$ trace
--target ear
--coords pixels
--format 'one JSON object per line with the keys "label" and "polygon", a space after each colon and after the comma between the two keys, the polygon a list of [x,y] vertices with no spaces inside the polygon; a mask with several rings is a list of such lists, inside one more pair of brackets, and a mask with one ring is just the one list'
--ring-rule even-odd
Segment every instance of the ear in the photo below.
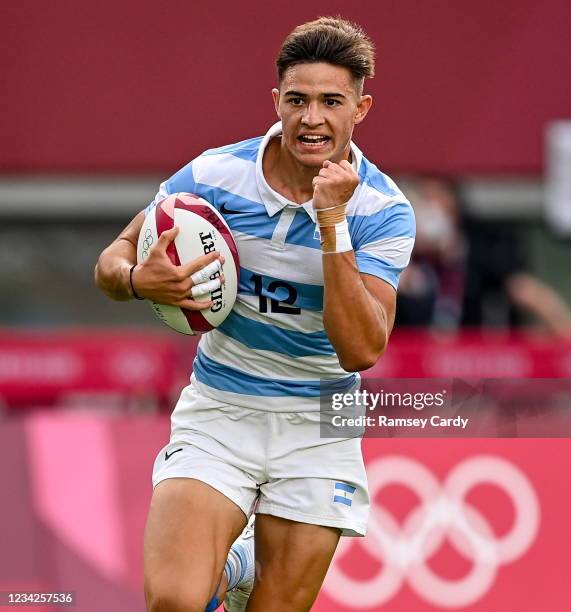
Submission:
{"label": "ear", "polygon": [[370,109],[372,105],[373,100],[371,95],[362,95],[357,106],[354,123],[357,124],[362,122]]}
{"label": "ear", "polygon": [[273,90],[272,88],[272,96],[275,108],[278,118],[282,119],[279,110],[279,106],[280,94],[278,89],[274,88]]}

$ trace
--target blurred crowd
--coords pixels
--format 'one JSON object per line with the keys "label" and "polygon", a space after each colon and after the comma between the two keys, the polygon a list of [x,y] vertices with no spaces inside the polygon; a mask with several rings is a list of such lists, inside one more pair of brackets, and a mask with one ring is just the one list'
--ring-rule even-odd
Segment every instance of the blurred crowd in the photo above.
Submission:
{"label": "blurred crowd", "polygon": [[469,218],[465,213],[460,190],[453,181],[439,177],[421,177],[416,179],[406,191],[415,211],[417,227],[416,243],[410,265],[402,274],[398,292],[397,325],[426,326],[438,329],[455,329],[461,326],[510,328],[526,325],[538,325],[561,337],[571,337],[571,309],[555,289],[531,272],[523,238],[517,227],[505,222],[484,222]]}

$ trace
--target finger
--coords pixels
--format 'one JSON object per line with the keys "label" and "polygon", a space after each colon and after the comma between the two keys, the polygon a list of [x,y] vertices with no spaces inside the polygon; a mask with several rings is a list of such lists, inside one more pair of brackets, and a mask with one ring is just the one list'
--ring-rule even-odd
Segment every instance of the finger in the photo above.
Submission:
{"label": "finger", "polygon": [[204,310],[210,308],[214,302],[212,300],[204,301],[197,301],[189,299],[184,299],[176,303],[176,306],[189,310],[194,310],[192,311],[200,310]]}
{"label": "finger", "polygon": [[200,270],[196,272],[191,275],[191,279],[194,285],[198,285],[207,282],[211,276],[222,269],[222,263],[220,257]]}
{"label": "finger", "polygon": [[346,160],[342,160],[339,164],[333,163],[328,167],[328,171],[334,176],[345,176],[347,171],[347,167],[343,164],[348,164],[350,170],[352,171],[352,167]]}
{"label": "finger", "polygon": [[208,294],[213,291],[220,288],[221,284],[221,278],[217,278],[196,285],[191,288],[191,294],[193,298],[203,295]]}
{"label": "finger", "polygon": [[157,245],[158,247],[159,245],[165,250],[171,242],[175,239],[179,232],[179,228],[176,226],[168,230],[162,232],[160,236]]}
{"label": "finger", "polygon": [[194,273],[204,268],[211,263],[220,257],[220,253],[216,251],[208,254],[197,258],[185,264],[180,266],[181,272],[185,275],[190,277]]}
{"label": "finger", "polygon": [[346,176],[349,175],[354,178],[357,178],[357,173],[356,173],[354,168],[351,163],[346,160],[343,160],[339,166],[340,171]]}
{"label": "finger", "polygon": [[343,178],[347,176],[347,170],[343,168],[339,165],[332,162],[327,168],[322,168],[319,172],[319,176],[330,179]]}
{"label": "finger", "polygon": [[323,168],[326,168],[330,166],[333,162],[330,161],[332,160],[325,160],[322,165]]}

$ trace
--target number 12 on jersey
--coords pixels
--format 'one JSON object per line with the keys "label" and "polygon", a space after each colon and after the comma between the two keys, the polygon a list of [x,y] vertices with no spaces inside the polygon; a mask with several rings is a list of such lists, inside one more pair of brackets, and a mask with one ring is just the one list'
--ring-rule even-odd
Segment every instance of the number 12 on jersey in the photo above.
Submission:
{"label": "number 12 on jersey", "polygon": [[295,287],[281,280],[274,280],[268,283],[266,290],[267,293],[274,293],[281,289],[287,291],[287,298],[280,300],[263,295],[263,279],[261,275],[254,274],[250,277],[254,284],[254,291],[255,295],[259,296],[259,312],[264,313],[268,313],[268,300],[270,303],[270,311],[274,313],[301,314],[301,308],[292,306],[295,302],[297,298],[297,291]]}

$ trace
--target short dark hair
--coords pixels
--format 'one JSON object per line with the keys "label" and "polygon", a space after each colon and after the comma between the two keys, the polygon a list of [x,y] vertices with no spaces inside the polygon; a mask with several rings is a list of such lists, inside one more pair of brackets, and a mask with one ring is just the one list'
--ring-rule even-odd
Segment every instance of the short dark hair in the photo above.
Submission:
{"label": "short dark hair", "polygon": [[365,78],[374,76],[375,58],[374,44],[359,25],[338,17],[321,17],[316,20],[299,25],[289,34],[282,45],[276,61],[278,76],[280,82],[288,68],[297,64],[323,62],[344,67],[348,69],[361,86]]}

